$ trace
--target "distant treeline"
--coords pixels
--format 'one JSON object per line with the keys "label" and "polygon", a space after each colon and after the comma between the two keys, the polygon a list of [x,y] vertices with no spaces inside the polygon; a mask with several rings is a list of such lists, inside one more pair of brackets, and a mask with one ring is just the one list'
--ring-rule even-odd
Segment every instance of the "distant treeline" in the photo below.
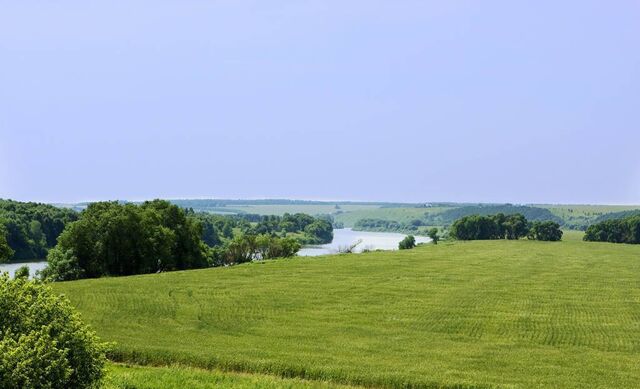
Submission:
{"label": "distant treeline", "polygon": [[606,220],[590,226],[587,230],[584,236],[584,241],[593,241],[619,243],[640,244],[640,214],[636,213],[631,213],[631,216],[627,216],[619,219]]}
{"label": "distant treeline", "polygon": [[74,210],[59,208],[45,204],[29,202],[21,202],[0,199],[0,231],[11,250],[8,260],[17,260],[40,259],[46,257],[48,250],[56,244],[56,240],[67,224],[76,220],[78,216]]}
{"label": "distant treeline", "polygon": [[410,233],[415,233],[420,231],[422,226],[449,226],[462,217],[474,215],[494,215],[498,214],[509,215],[522,215],[529,221],[551,221],[562,225],[562,219],[557,216],[552,214],[548,209],[526,206],[506,205],[474,205],[445,210],[439,213],[425,213],[424,218],[419,218],[404,222],[383,219],[369,218],[364,218],[357,221],[354,225],[354,229],[358,230],[377,231],[388,231]]}
{"label": "distant treeline", "polygon": [[303,214],[262,217],[213,215],[186,210],[163,200],[155,200],[139,204],[115,202],[99,202],[91,204],[79,214],[77,221],[68,224],[58,238],[58,244],[47,254],[48,266],[42,274],[44,278],[56,281],[98,277],[140,274],[174,270],[191,269],[240,263],[255,259],[268,259],[294,256],[304,242],[323,243],[332,241],[333,235],[332,227],[329,221]]}
{"label": "distant treeline", "polygon": [[537,221],[529,222],[525,216],[521,214],[506,215],[501,213],[493,215],[475,215],[465,216],[455,221],[450,229],[450,236],[455,239],[462,240],[479,240],[508,239],[513,240],[528,237],[529,239],[545,241],[557,241],[561,240],[563,234],[558,223],[551,221]]}
{"label": "distant treeline", "polygon": [[627,211],[623,211],[608,213],[606,213],[597,217],[594,222],[594,224],[600,223],[604,221],[617,219],[621,219],[633,216],[639,216],[640,214],[640,210],[625,210]]}
{"label": "distant treeline", "polygon": [[202,239],[210,246],[215,246],[221,243],[223,238],[232,238],[234,228],[239,230],[246,235],[255,235],[264,234],[281,236],[292,235],[302,244],[319,244],[330,243],[333,239],[333,230],[331,219],[326,217],[314,217],[302,213],[290,214],[286,213],[282,216],[269,215],[265,216],[251,214],[231,215],[221,215],[197,212],[188,208],[187,213],[196,218],[202,223],[203,231]]}
{"label": "distant treeline", "polygon": [[522,215],[529,221],[552,221],[562,225],[562,219],[549,211],[548,209],[528,206],[514,205],[506,204],[504,205],[484,205],[460,207],[446,210],[439,214],[431,216],[430,220],[426,220],[426,224],[439,225],[448,225],[465,216],[476,215],[482,215],[486,216],[499,214],[510,215],[518,214]]}

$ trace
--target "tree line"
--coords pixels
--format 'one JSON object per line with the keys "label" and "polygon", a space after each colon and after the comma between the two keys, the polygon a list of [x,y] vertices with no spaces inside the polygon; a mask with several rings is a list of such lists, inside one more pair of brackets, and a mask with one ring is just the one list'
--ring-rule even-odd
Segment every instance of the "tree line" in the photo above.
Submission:
{"label": "tree line", "polygon": [[0,259],[13,260],[42,259],[46,257],[48,250],[56,244],[56,240],[67,224],[76,220],[78,216],[76,212],[69,209],[60,208],[45,204],[30,202],[22,202],[0,199]]}
{"label": "tree line", "polygon": [[328,221],[303,214],[259,217],[260,222],[249,222],[247,217],[212,215],[185,210],[164,200],[153,200],[137,205],[132,203],[106,202],[93,203],[80,213],[77,220],[68,224],[59,236],[57,245],[49,251],[47,258],[48,266],[42,273],[42,277],[55,281],[106,276],[118,276],[200,268],[240,263],[250,261],[294,256],[304,242],[326,242],[333,238],[332,226]]}
{"label": "tree line", "polygon": [[463,217],[455,221],[450,229],[450,236],[459,240],[482,240],[505,239],[513,240],[528,237],[529,239],[545,241],[557,241],[561,240],[563,233],[558,223],[551,221],[539,221],[529,222],[523,214],[515,214],[507,215],[499,213],[494,215],[472,215]]}
{"label": "tree line", "polygon": [[593,241],[619,243],[640,244],[640,214],[632,213],[631,216],[624,217],[619,219],[605,220],[590,226],[587,229],[583,239],[586,241]]}

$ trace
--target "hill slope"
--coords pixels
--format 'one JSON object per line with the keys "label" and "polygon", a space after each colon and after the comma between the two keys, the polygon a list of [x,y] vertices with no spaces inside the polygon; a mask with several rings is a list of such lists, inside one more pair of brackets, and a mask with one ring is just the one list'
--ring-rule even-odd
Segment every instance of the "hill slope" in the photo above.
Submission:
{"label": "hill slope", "polygon": [[79,281],[56,284],[55,289],[66,294],[105,340],[118,342],[113,358],[136,363],[169,364],[176,362],[196,367],[255,372],[355,384],[395,387],[411,384],[417,387],[474,387],[497,386],[522,387],[640,387],[640,340],[637,336],[640,326],[640,246],[572,241],[553,243],[526,241],[487,241],[423,246],[413,250],[273,261],[268,263],[130,277]]}

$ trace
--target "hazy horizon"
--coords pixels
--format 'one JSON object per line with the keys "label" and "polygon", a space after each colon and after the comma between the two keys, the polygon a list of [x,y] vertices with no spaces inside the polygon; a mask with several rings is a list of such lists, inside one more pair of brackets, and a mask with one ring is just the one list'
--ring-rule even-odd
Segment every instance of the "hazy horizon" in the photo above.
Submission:
{"label": "hazy horizon", "polygon": [[193,1],[111,3],[106,1],[1,2],[0,12],[0,198],[58,203],[104,200],[216,198],[224,199],[273,198],[341,201],[516,203],[521,204],[640,204],[640,3],[633,1],[606,3],[594,1],[540,2],[346,2],[207,2]]}

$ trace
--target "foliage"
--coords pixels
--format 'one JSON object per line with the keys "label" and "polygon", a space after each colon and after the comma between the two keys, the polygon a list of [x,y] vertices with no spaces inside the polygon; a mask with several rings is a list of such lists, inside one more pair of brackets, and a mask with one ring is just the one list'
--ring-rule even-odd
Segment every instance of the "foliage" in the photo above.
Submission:
{"label": "foliage", "polygon": [[439,234],[438,233],[438,228],[432,227],[434,228],[429,229],[427,235],[428,237],[432,239],[433,244],[437,244],[440,238]]}
{"label": "foliage", "polygon": [[[5,232],[4,234],[0,233],[0,236],[4,235],[13,252],[11,259],[20,260],[46,257],[48,249],[54,246],[57,238],[67,224],[77,219],[77,214],[74,210],[58,208],[50,205],[30,202],[27,203],[0,199],[0,223]],[[0,251],[2,246],[0,241]],[[0,252],[0,260],[2,253]]]}
{"label": "foliage", "polygon": [[170,270],[199,268],[208,266],[206,246],[201,241],[201,224],[195,219],[187,216],[184,210],[165,201],[155,200],[138,205],[113,202],[99,202],[90,204],[80,215],[79,220],[68,225],[58,239],[58,244],[48,257],[49,267],[43,276],[55,280],[66,280],[84,277],[95,277],[139,274]]}
{"label": "foliage", "polygon": [[634,216],[640,216],[640,209],[634,209],[632,210],[626,210],[617,212],[605,213],[599,216],[595,219],[593,225],[604,221],[618,219],[623,219]]}
{"label": "foliage", "polygon": [[224,248],[225,251],[223,255],[225,259],[225,264],[235,264],[247,262],[255,259],[260,260],[264,260],[278,258],[285,258],[295,256],[302,246],[295,238],[287,237],[282,238],[265,234],[255,235],[250,235],[238,234]]}
{"label": "foliage", "polygon": [[28,279],[30,274],[29,268],[27,265],[23,265],[16,269],[14,273],[14,279],[21,278],[23,278]]}
{"label": "foliage", "polygon": [[416,246],[415,237],[412,235],[407,235],[403,240],[399,242],[399,248],[400,250],[411,249],[415,247]]}
{"label": "foliage", "polygon": [[550,240],[560,232],[558,240],[561,238],[562,234],[557,223],[553,222],[535,222],[532,224],[541,230],[533,234],[529,234],[530,226],[526,218],[520,214],[505,215],[500,213],[499,214],[486,216],[478,215],[465,216],[455,221],[451,227],[450,234],[454,239],[463,240],[482,240],[503,239],[516,240],[528,235],[531,239]]}
{"label": "foliage", "polygon": [[316,218],[306,214],[290,214],[286,213],[282,216],[271,215],[263,216],[251,214],[233,215],[217,215],[201,213],[194,213],[193,216],[200,220],[203,227],[202,239],[208,246],[213,247],[225,244],[225,239],[234,238],[233,230],[237,229],[245,236],[265,234],[283,237],[293,234],[300,244],[319,244],[330,243],[333,238],[333,229],[331,221],[325,216]]}
{"label": "foliage", "polygon": [[563,231],[560,228],[559,224],[551,221],[541,222],[537,221],[532,223],[530,227],[528,232],[528,236],[530,239],[542,241],[560,241],[563,235]]}
{"label": "foliage", "polygon": [[596,241],[616,243],[621,243],[640,244],[640,215],[633,215],[620,219],[606,220],[593,225],[588,228],[584,236],[584,241]]}
{"label": "foliage", "polygon": [[9,245],[7,241],[7,231],[5,226],[0,220],[0,264],[7,261],[14,255],[14,251]]}
{"label": "foliage", "polygon": [[97,387],[103,372],[105,346],[98,341],[94,333],[84,324],[66,299],[57,296],[46,285],[20,277],[11,281],[6,273],[0,276],[0,388],[86,388]]}
{"label": "foliage", "polygon": [[502,387],[525,388],[640,388],[640,356],[637,343],[638,289],[640,246],[601,244],[564,239],[556,244],[528,240],[496,241],[442,242],[436,246],[419,246],[412,250],[364,253],[356,256],[342,255],[247,263],[239,266],[142,276],[94,279],[52,284],[56,291],[65,293],[105,339],[118,342],[110,356],[122,362],[196,367],[258,373],[387,388],[483,388]]}
{"label": "foliage", "polygon": [[553,221],[558,223],[562,223],[562,219],[555,215],[547,209],[543,208],[527,206],[520,206],[508,204],[502,205],[488,205],[466,206],[447,210],[435,216],[427,222],[432,225],[448,225],[463,217],[476,215],[483,216],[487,216],[499,214],[510,215],[519,214],[530,221]]}

